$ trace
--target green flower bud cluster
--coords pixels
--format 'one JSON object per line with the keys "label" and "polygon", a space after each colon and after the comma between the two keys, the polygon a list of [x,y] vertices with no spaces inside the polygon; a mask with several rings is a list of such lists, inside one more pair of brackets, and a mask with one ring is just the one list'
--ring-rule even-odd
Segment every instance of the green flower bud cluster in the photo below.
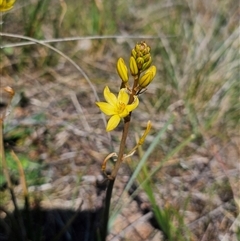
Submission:
{"label": "green flower bud cluster", "polygon": [[150,66],[152,62],[152,60],[150,52],[151,49],[150,48],[145,42],[141,42],[136,44],[134,49],[132,49],[131,54],[131,55],[135,60],[139,71],[141,72],[147,70]]}
{"label": "green flower bud cluster", "polygon": [[[152,60],[150,52],[150,48],[145,42],[141,42],[136,44],[134,49],[132,49],[130,58],[129,62],[129,66],[130,72],[133,77],[135,82],[134,87],[136,93],[140,93],[142,89],[145,89],[152,81],[156,74],[156,68],[155,66],[151,66]],[[127,87],[129,86],[128,81],[129,80],[128,69],[123,59],[119,58],[117,62],[117,70],[118,74],[122,80],[122,82],[123,86]]]}
{"label": "green flower bud cluster", "polygon": [[[130,68],[131,70],[131,65],[138,69],[139,70],[134,72],[139,75],[138,83],[138,90],[140,91],[148,86],[152,81],[156,74],[156,68],[155,66],[151,66],[152,60],[150,52],[150,48],[145,42],[141,42],[136,44],[134,50],[133,48],[131,52],[130,63]],[[145,73],[141,73],[145,71]]]}

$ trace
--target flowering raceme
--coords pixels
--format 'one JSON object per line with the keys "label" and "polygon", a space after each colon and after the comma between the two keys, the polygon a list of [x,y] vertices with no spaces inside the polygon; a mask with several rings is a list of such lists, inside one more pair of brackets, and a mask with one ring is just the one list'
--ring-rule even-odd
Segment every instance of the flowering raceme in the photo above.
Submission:
{"label": "flowering raceme", "polygon": [[0,0],[0,11],[2,12],[10,10],[13,6],[16,0]]}
{"label": "flowering raceme", "polygon": [[104,114],[111,116],[111,117],[108,122],[106,129],[107,131],[111,131],[116,128],[119,123],[121,119],[127,116],[138,106],[139,102],[137,96],[134,96],[134,100],[130,105],[129,103],[128,105],[130,96],[129,95],[126,88],[122,88],[119,92],[118,97],[117,97],[111,92],[110,91],[108,86],[106,86],[104,90],[104,97],[106,101],[107,102],[96,102],[97,105]]}

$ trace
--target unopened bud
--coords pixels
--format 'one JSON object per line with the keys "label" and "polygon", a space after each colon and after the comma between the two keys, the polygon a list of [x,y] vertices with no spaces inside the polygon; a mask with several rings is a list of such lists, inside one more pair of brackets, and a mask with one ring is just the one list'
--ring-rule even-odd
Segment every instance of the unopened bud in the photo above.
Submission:
{"label": "unopened bud", "polygon": [[149,61],[149,60],[151,57],[150,53],[143,55],[143,58],[145,62]]}
{"label": "unopened bud", "polygon": [[137,57],[137,53],[135,49],[132,49],[131,54],[136,60]]}
{"label": "unopened bud", "polygon": [[135,76],[137,75],[139,71],[138,68],[136,61],[132,55],[130,58],[130,70],[132,75]]}
{"label": "unopened bud", "polygon": [[150,66],[152,62],[152,60],[151,56],[150,56],[147,62],[145,62],[142,66],[142,71],[143,71],[147,70]]}
{"label": "unopened bud", "polygon": [[140,77],[139,83],[138,83],[141,88],[146,88],[152,81],[156,74],[156,68],[155,66],[151,66],[144,74],[141,78]]}
{"label": "unopened bud", "polygon": [[127,83],[128,81],[128,70],[126,65],[123,59],[121,58],[119,58],[117,62],[117,70],[118,74],[124,83]]}
{"label": "unopened bud", "polygon": [[142,67],[144,63],[144,59],[142,57],[138,57],[136,60],[137,64],[139,70],[142,70]]}

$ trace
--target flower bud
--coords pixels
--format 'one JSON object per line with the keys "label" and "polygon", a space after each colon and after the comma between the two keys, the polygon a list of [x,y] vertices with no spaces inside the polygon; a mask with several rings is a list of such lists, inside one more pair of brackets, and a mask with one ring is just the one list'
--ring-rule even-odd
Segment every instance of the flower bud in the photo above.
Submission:
{"label": "flower bud", "polygon": [[117,62],[117,70],[118,74],[124,83],[127,83],[128,81],[128,70],[126,65],[123,59],[121,58],[119,58]]}
{"label": "flower bud", "polygon": [[151,66],[144,74],[141,78],[140,77],[139,83],[138,83],[141,88],[146,88],[152,81],[156,74],[156,68],[155,66]]}
{"label": "flower bud", "polygon": [[149,66],[150,66],[152,61],[151,58],[150,50],[151,50],[149,46],[143,41],[141,42],[136,44],[134,49],[132,49],[131,54],[136,61],[138,68],[138,70],[142,72],[142,71],[147,70]]}
{"label": "flower bud", "polygon": [[146,54],[143,56],[143,58],[145,62],[149,61],[149,60],[151,57],[150,53]]}
{"label": "flower bud", "polygon": [[[138,53],[136,54],[141,54],[141,56],[145,56],[143,55],[149,54],[151,49],[150,48],[144,41],[141,42],[136,44],[135,47],[135,51]],[[140,56],[140,55],[137,55],[139,56]]]}
{"label": "flower bud", "polygon": [[142,57],[138,57],[136,60],[137,64],[139,70],[142,70],[142,67],[144,63],[144,59]]}
{"label": "flower bud", "polygon": [[132,75],[135,76],[137,75],[139,70],[138,71],[138,67],[136,61],[132,55],[130,58],[130,70]]}
{"label": "flower bud", "polygon": [[150,66],[152,62],[152,60],[151,56],[150,56],[147,62],[145,62],[142,66],[142,71],[143,71],[147,70]]}
{"label": "flower bud", "polygon": [[131,54],[136,60],[137,57],[137,53],[135,49],[132,49]]}

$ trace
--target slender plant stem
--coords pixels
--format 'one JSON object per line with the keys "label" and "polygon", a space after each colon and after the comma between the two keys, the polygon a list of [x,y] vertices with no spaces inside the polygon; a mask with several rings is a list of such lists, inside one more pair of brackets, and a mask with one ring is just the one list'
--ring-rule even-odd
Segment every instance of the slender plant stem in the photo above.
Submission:
{"label": "slender plant stem", "polygon": [[[124,119],[124,126],[118,154],[118,157],[110,176],[109,177],[107,189],[106,194],[104,211],[103,218],[103,225],[101,235],[101,241],[105,241],[107,236],[108,230],[108,222],[110,209],[111,203],[111,199],[114,183],[119,169],[122,163],[124,152],[130,124],[131,118],[131,113],[126,117]],[[134,77],[134,82],[131,95],[130,94],[129,104],[133,103],[134,98],[135,93],[136,95],[135,88],[137,85],[139,78],[140,74]],[[123,88],[123,84],[122,82],[121,88]]]}
{"label": "slender plant stem", "polygon": [[120,147],[117,160],[111,173],[110,179],[115,179],[122,162],[123,157],[125,148],[125,145],[127,137],[130,124],[130,115],[128,119],[124,124],[124,127],[122,137],[120,144]]}
{"label": "slender plant stem", "polygon": [[108,185],[106,193],[105,204],[103,216],[103,226],[101,232],[101,241],[105,241],[107,236],[108,230],[108,223],[110,208],[112,192],[115,180],[116,179],[110,179],[112,180],[108,180]]}
{"label": "slender plant stem", "polygon": [[101,241],[105,241],[107,236],[108,230],[108,223],[110,208],[111,203],[111,199],[113,188],[117,173],[121,165],[125,147],[126,140],[128,133],[130,122],[130,114],[128,119],[127,117],[127,121],[124,122],[124,127],[122,135],[122,138],[120,143],[120,147],[119,151],[118,158],[115,165],[110,177],[108,181],[108,184],[106,194],[104,211],[103,218],[103,225],[101,237]]}

